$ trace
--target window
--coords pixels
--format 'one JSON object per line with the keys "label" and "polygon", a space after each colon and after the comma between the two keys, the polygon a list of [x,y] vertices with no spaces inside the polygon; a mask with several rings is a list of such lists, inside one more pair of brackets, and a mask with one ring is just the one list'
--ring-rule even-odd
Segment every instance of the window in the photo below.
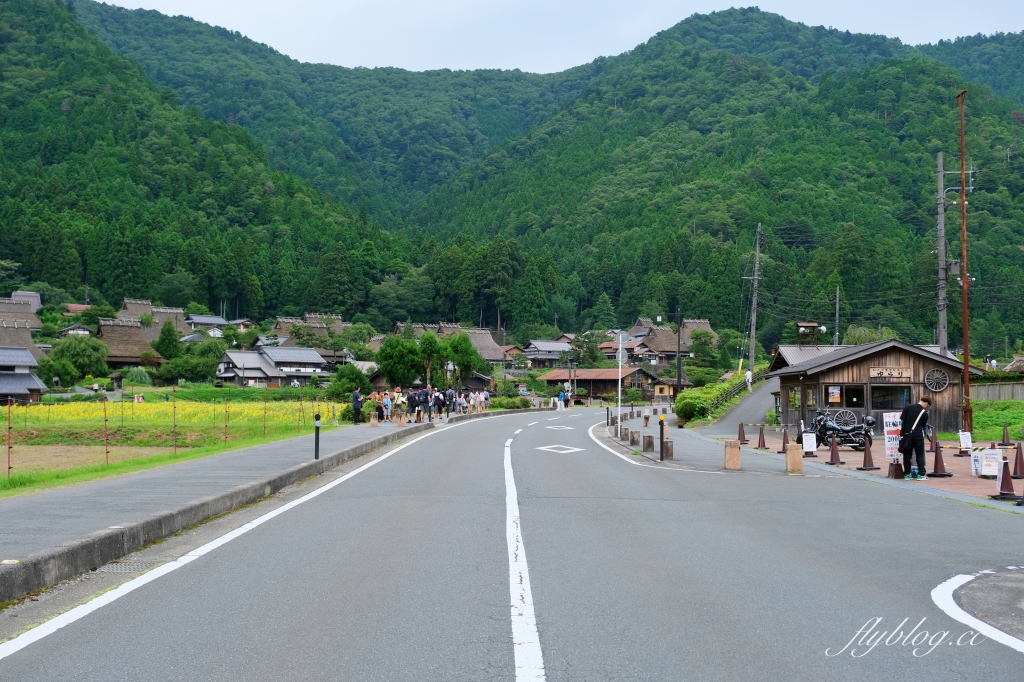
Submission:
{"label": "window", "polygon": [[845,386],[844,406],[847,408],[865,408],[865,390],[864,386]]}
{"label": "window", "polygon": [[911,391],[910,387],[904,386],[873,386],[871,393],[871,402],[873,410],[892,410],[901,409],[911,402]]}
{"label": "window", "polygon": [[817,385],[805,385],[803,388],[803,395],[805,407],[809,409],[817,409],[817,402],[816,391]]}
{"label": "window", "polygon": [[800,387],[791,387],[786,390],[788,406],[792,410],[800,410],[802,405],[801,400]]}
{"label": "window", "polygon": [[829,407],[837,407],[843,404],[843,386],[839,385],[826,385],[826,398]]}

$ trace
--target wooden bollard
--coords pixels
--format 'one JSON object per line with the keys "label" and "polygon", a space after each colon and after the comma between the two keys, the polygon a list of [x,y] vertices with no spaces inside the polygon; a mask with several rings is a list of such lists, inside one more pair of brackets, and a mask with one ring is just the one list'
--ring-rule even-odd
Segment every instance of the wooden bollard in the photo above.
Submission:
{"label": "wooden bollard", "polygon": [[370,427],[379,427],[379,423],[378,416],[376,412],[371,413],[370,423]]}
{"label": "wooden bollard", "polygon": [[630,438],[629,442],[631,447],[640,446],[640,436],[641,436],[640,432],[636,430],[632,430],[630,433]]}
{"label": "wooden bollard", "polygon": [[630,430],[625,427],[620,427],[620,439],[623,441],[628,441],[629,437]]}
{"label": "wooden bollard", "polygon": [[654,436],[646,434],[643,437],[643,452],[655,452],[654,441]]}
{"label": "wooden bollard", "polygon": [[668,460],[674,459],[673,450],[673,441],[670,439],[665,439],[663,447],[663,459]]}
{"label": "wooden bollard", "polygon": [[728,470],[739,470],[741,466],[740,441],[736,439],[725,440],[725,468]]}
{"label": "wooden bollard", "polygon": [[801,444],[791,443],[786,446],[785,456],[786,458],[786,474],[803,474],[803,452]]}
{"label": "wooden bollard", "polygon": [[643,417],[644,427],[649,427],[650,423],[650,415],[648,414],[644,414]]}

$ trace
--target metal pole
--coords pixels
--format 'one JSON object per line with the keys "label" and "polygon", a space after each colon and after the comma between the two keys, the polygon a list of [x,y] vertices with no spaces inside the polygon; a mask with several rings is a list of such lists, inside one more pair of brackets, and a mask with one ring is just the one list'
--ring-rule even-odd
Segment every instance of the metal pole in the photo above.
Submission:
{"label": "metal pole", "polygon": [[174,454],[176,455],[177,450],[176,447],[176,387],[172,385],[172,404],[173,426],[173,440]]}
{"label": "metal pole", "polygon": [[755,365],[756,327],[756,320],[758,300],[759,270],[761,231],[761,223],[758,223],[758,227],[755,242],[755,259],[753,277],[752,302],[750,332],[749,359],[749,365],[748,369],[752,372]]}
{"label": "metal pole", "polygon": [[839,305],[840,287],[837,285],[836,292],[835,321],[834,334],[834,346],[839,346]]}
{"label": "metal pole", "polygon": [[263,433],[264,441],[266,438],[267,411],[267,389],[265,386],[264,393],[264,404],[263,427]]}
{"label": "metal pole", "polygon": [[677,320],[677,343],[676,366],[676,396],[680,395],[682,389],[681,384],[681,314],[681,310],[678,305],[676,314]]}
{"label": "metal pole", "polygon": [[968,305],[969,275],[967,255],[967,205],[965,114],[965,100],[967,92],[966,88],[956,96],[960,117],[960,129],[961,201],[961,270],[962,292],[962,316],[964,401],[963,416],[964,429],[969,432],[973,431],[972,409],[970,402],[970,359],[968,342],[969,338],[969,316]]}
{"label": "metal pole", "polygon": [[620,333],[618,336],[619,346],[617,354],[618,368],[617,395],[617,420],[616,437],[620,433],[621,427],[621,391],[622,369],[623,344],[625,339],[625,335]]}
{"label": "metal pole", "polygon": [[225,442],[228,440],[228,399],[229,398],[225,397],[224,402],[224,434],[223,438]]}
{"label": "metal pole", "polygon": [[107,401],[105,395],[103,399],[104,429],[105,453],[105,461],[106,465],[109,465],[109,442],[107,424]]}
{"label": "metal pole", "polygon": [[945,209],[943,155],[941,151],[937,155],[938,181],[938,216],[937,220],[938,246],[937,254],[938,258],[938,328],[937,332],[940,357],[945,357],[948,352],[947,290],[946,239],[945,234],[944,215]]}
{"label": "metal pole", "polygon": [[10,478],[11,467],[12,445],[12,400],[11,396],[8,396],[7,413],[8,418],[7,439],[7,477]]}
{"label": "metal pole", "polygon": [[320,438],[321,416],[319,412],[315,413],[315,427],[314,450],[314,459],[319,461],[319,446]]}
{"label": "metal pole", "polygon": [[659,420],[660,449],[660,461],[664,461],[664,452],[665,430],[665,420],[664,415],[660,415]]}

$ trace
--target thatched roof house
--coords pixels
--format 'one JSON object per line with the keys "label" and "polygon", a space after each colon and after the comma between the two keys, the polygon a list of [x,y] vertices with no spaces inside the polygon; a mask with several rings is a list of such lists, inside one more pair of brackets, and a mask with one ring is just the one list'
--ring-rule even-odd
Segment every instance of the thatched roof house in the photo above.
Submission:
{"label": "thatched roof house", "polygon": [[156,341],[165,322],[170,320],[179,336],[191,331],[190,325],[186,324],[184,310],[180,308],[153,306],[151,301],[142,299],[125,299],[121,309],[117,314],[117,319],[139,321],[141,324],[141,316],[146,313],[152,317],[152,323],[149,327],[143,325],[142,330],[143,337],[149,342]]}
{"label": "thatched roof house", "polygon": [[319,313],[310,313],[306,312],[304,316],[304,323],[309,324],[318,323],[323,324],[335,334],[341,334],[346,327],[351,326],[351,323],[344,323],[340,315]]}
{"label": "thatched roof house", "polygon": [[9,347],[18,347],[27,348],[28,350],[37,361],[42,359],[44,355],[40,349],[34,343],[27,323],[23,320],[17,320],[0,318],[0,346]]}
{"label": "thatched roof house", "polygon": [[23,323],[31,330],[38,330],[42,328],[42,324],[32,310],[32,303],[29,301],[10,298],[0,298],[0,318],[12,321],[19,321]]}
{"label": "thatched roof house", "polygon": [[162,363],[163,359],[144,338],[141,324],[136,320],[100,318],[97,337],[107,346],[109,351],[107,361],[108,366],[115,369],[142,365],[142,354],[147,352],[154,354],[156,361]]}

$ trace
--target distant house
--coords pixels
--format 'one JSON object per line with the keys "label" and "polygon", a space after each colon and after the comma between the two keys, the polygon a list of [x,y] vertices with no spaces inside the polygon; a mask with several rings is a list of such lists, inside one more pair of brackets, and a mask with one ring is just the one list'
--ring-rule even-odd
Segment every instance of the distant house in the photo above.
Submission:
{"label": "distant house", "polygon": [[[563,388],[566,382],[572,383],[574,379],[577,388],[584,388],[589,396],[618,394],[620,373],[618,368],[610,369],[576,369],[571,371],[567,369],[555,369],[537,378],[553,389]],[[660,397],[670,398],[675,393],[675,383],[674,378],[669,382],[640,367],[624,367],[621,372],[622,392],[631,387],[641,391],[645,400]],[[682,384],[684,388],[692,385],[684,378]]]}
{"label": "distant house", "polygon": [[[490,330],[482,328],[465,328],[455,323],[438,322],[440,323],[412,323],[414,335],[417,340],[427,331],[432,332],[440,340],[463,332],[467,334],[473,346],[484,360],[493,365],[499,365],[505,361],[505,354],[501,347],[495,342]],[[394,335],[402,335],[404,331],[406,322],[398,322],[394,330]],[[374,347],[378,337],[372,337],[369,346],[375,350],[379,350],[379,345]],[[381,337],[378,341],[381,345],[386,337]]]}
{"label": "distant house", "polygon": [[387,338],[387,334],[380,334],[371,336],[367,343],[367,347],[374,351],[374,352],[379,351],[384,342]]}
{"label": "distant house", "polygon": [[243,333],[247,332],[255,326],[255,322],[249,318],[239,318],[237,319],[229,320],[228,324],[235,327],[238,332]]}
{"label": "distant house", "polygon": [[149,342],[157,340],[166,321],[171,321],[176,332],[181,335],[191,331],[191,327],[187,324],[184,310],[180,308],[153,306],[151,301],[143,299],[134,299],[126,298],[117,314],[117,319],[132,320],[142,322],[142,315],[150,315],[153,322],[147,326],[143,325],[142,330],[143,337]]}
{"label": "distant house", "polygon": [[62,313],[64,317],[73,317],[82,313],[92,307],[91,305],[83,304],[76,304],[70,303],[65,305],[67,312]]}
{"label": "distant house", "polygon": [[311,313],[307,312],[304,316],[303,321],[307,324],[316,323],[323,324],[335,334],[341,334],[345,328],[351,326],[351,323],[343,322],[341,315],[318,313]]}
{"label": "distant house", "polygon": [[692,333],[699,330],[708,331],[712,336],[713,341],[717,342],[718,335],[711,327],[709,320],[705,319],[683,319],[678,336],[670,327],[657,324],[649,318],[640,316],[628,332],[631,339],[643,341],[646,346],[660,356],[668,359],[675,360],[678,346],[680,352],[686,356],[692,356]]}
{"label": "distant house", "polygon": [[327,363],[321,355],[314,349],[297,347],[270,347],[262,347],[259,352],[265,356],[277,369],[283,372],[284,379],[288,384],[297,383],[303,385],[307,384],[312,376],[324,377],[327,370]]}
{"label": "distant house", "polygon": [[79,323],[65,327],[58,330],[58,336],[62,338],[73,335],[90,336],[92,332],[89,327],[86,326]]}
{"label": "distant house", "polygon": [[17,300],[26,301],[30,304],[31,312],[35,313],[42,305],[40,294],[36,292],[24,291],[14,291],[11,295],[12,299]]}
{"label": "distant house", "polygon": [[258,349],[267,346],[281,346],[290,338],[287,336],[279,336],[275,334],[264,334],[262,335],[258,335],[254,346]]}
{"label": "distant house", "polygon": [[571,346],[568,342],[560,341],[536,340],[531,340],[527,346],[523,349],[524,354],[530,359],[532,367],[537,368],[550,368],[561,362],[562,354],[571,351]]}
{"label": "distant house", "polygon": [[574,340],[576,335],[571,333],[563,333],[555,340],[565,342],[571,344]]}
{"label": "distant house", "polygon": [[10,401],[20,403],[40,403],[42,394],[47,390],[45,384],[31,371],[38,366],[37,359],[27,347],[20,347],[0,346],[0,404],[6,404]]}
{"label": "distant house", "polygon": [[11,298],[0,298],[0,318],[15,321],[21,322],[31,330],[41,330],[42,324],[34,313],[31,301]]}
{"label": "distant house", "polygon": [[285,373],[274,365],[272,361],[263,353],[256,351],[237,351],[229,350],[224,353],[219,362],[216,375],[218,379],[244,387],[258,387],[262,388],[279,386],[285,378]]}
{"label": "distant house", "polygon": [[0,319],[0,346],[11,347],[22,347],[27,349],[37,361],[43,358],[44,354],[33,341],[30,328],[25,320]]}
{"label": "distant house", "polygon": [[197,332],[197,333],[188,334],[180,338],[179,341],[182,343],[201,343],[209,337]]}
{"label": "distant house", "polygon": [[358,368],[369,380],[375,391],[381,391],[386,390],[388,386],[386,378],[380,372],[377,363],[369,361],[353,361],[349,363]]}
{"label": "distant house", "polygon": [[[660,354],[648,348],[644,341],[633,340],[623,344],[626,354],[626,359],[624,364],[633,364],[645,362],[649,362],[652,364],[659,364]],[[607,360],[616,360],[619,346],[617,341],[606,341],[599,345],[600,350]]]}
{"label": "distant house", "polygon": [[192,314],[187,317],[185,322],[193,332],[199,329],[204,329],[212,333],[213,329],[223,330],[228,325],[228,321],[224,317],[217,315],[212,315]]}
{"label": "distant house", "polygon": [[100,318],[97,336],[108,348],[108,354],[107,363],[110,368],[115,369],[136,367],[143,364],[142,355],[152,353],[157,363],[165,361],[152,347],[143,336],[141,324],[137,320],[123,319]]}

